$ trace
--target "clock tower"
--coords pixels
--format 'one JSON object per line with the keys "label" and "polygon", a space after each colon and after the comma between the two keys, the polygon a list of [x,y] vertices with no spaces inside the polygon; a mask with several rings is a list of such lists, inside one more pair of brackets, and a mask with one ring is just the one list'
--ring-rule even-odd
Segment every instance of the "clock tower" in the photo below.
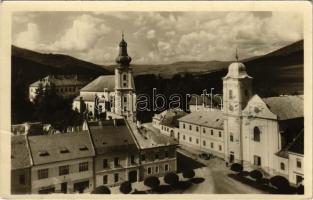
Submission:
{"label": "clock tower", "polygon": [[119,45],[119,54],[116,59],[116,63],[119,65],[115,69],[115,106],[114,106],[116,114],[121,115],[134,121],[136,120],[136,101],[135,88],[132,68],[130,67],[131,57],[128,56],[127,49],[127,44],[124,38],[124,34],[122,34],[122,39]]}
{"label": "clock tower", "polygon": [[223,101],[224,123],[224,131],[225,161],[232,163],[233,162],[238,162],[242,163],[242,129],[241,131],[242,123],[242,110],[244,109],[252,95],[252,77],[249,76],[246,71],[245,64],[238,62],[231,63],[229,67],[227,75],[223,79]]}

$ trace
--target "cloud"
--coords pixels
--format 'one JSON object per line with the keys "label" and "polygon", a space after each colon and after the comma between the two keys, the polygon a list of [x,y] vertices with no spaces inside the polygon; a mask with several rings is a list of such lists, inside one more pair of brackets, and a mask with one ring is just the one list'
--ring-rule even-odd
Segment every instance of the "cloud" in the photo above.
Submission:
{"label": "cloud", "polygon": [[38,46],[39,39],[40,35],[39,30],[37,24],[32,23],[28,23],[26,29],[26,30],[21,32],[16,35],[14,44],[20,47],[25,48],[32,49],[36,49]]}
{"label": "cloud", "polygon": [[52,44],[51,48],[55,50],[76,51],[83,51],[88,49],[93,46],[100,37],[107,33],[111,31],[111,28],[106,25],[102,19],[94,17],[90,15],[85,14],[80,16],[74,20],[71,27],[66,30],[61,38]]}
{"label": "cloud", "polygon": [[149,39],[152,39],[156,37],[155,30],[149,30],[147,33],[146,37]]}

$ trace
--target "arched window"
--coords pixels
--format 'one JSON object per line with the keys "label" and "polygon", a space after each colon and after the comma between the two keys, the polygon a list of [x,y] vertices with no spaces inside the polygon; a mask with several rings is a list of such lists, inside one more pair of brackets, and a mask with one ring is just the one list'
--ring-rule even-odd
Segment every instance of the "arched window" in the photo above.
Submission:
{"label": "arched window", "polygon": [[125,74],[123,74],[123,80],[126,81],[127,79],[127,75]]}
{"label": "arched window", "polygon": [[261,132],[259,128],[258,127],[254,127],[253,132],[253,139],[254,141],[258,141],[259,143],[260,139],[260,134]]}
{"label": "arched window", "polygon": [[285,170],[285,164],[281,162],[280,165],[281,170]]}

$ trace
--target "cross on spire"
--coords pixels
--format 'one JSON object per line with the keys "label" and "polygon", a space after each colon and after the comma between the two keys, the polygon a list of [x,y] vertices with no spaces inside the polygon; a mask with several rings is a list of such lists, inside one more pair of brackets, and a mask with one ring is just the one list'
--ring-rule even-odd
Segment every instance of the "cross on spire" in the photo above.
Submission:
{"label": "cross on spire", "polygon": [[124,31],[122,31],[122,39],[124,39]]}
{"label": "cross on spire", "polygon": [[238,56],[237,47],[236,50],[236,54],[235,56],[236,58],[237,63],[239,58]]}

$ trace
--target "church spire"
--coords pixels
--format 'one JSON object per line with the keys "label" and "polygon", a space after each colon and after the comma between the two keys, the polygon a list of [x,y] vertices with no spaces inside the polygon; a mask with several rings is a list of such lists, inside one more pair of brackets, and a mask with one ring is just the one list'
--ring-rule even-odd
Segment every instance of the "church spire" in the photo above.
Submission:
{"label": "church spire", "polygon": [[116,59],[116,63],[117,63],[121,66],[125,66],[125,67],[129,66],[129,64],[131,61],[131,57],[128,56],[127,49],[127,44],[125,40],[124,39],[124,32],[122,32],[122,39],[120,43],[119,44],[119,54],[117,58]]}

